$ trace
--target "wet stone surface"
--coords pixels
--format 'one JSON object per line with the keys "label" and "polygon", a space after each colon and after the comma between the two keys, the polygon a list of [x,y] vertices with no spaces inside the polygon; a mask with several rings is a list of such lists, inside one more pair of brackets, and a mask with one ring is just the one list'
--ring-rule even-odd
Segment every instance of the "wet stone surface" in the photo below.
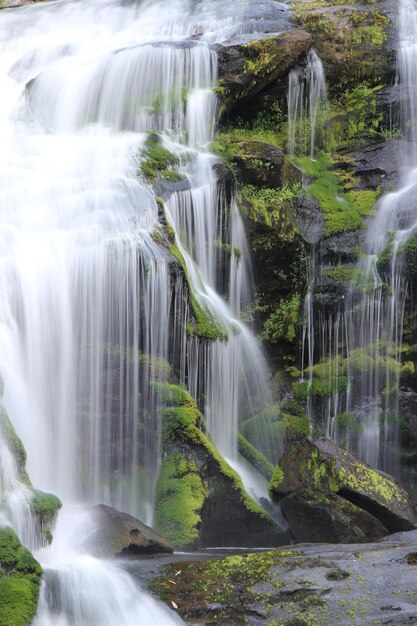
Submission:
{"label": "wet stone surface", "polygon": [[158,566],[155,562],[138,576],[148,580],[151,589],[171,607],[177,605],[177,611],[188,624],[207,625],[211,624],[260,626],[266,624],[272,626],[356,626],[417,624],[417,530],[392,535],[377,543],[356,545],[298,545],[274,551],[235,555],[217,560],[205,560],[183,561]]}

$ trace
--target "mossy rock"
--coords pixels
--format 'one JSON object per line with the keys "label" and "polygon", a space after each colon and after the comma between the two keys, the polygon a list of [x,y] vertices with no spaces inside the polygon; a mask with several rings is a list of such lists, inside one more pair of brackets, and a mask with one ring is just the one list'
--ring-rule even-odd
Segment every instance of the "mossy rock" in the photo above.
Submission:
{"label": "mossy rock", "polygon": [[353,543],[361,543],[378,540],[387,535],[388,531],[375,517],[341,496],[334,493],[323,494],[323,492],[311,490],[303,490],[292,493],[284,498],[280,504],[282,512],[289,524],[293,538],[297,542]]}
{"label": "mossy rock", "polygon": [[183,389],[174,385],[157,385],[165,397],[166,407],[162,412],[161,444],[162,448],[162,461],[156,487],[154,526],[156,530],[172,542],[176,548],[189,549],[222,545],[272,546],[279,545],[281,539],[280,530],[266,512],[245,492],[240,478],[226,462],[201,429],[202,417],[193,398]]}
{"label": "mossy rock", "polygon": [[393,24],[386,10],[386,3],[377,0],[365,3],[361,0],[319,0],[296,0],[292,3],[296,24],[311,33],[314,44],[325,63],[330,87],[340,93],[341,89],[353,86],[364,80],[373,86],[382,80],[387,82],[395,76],[395,63],[392,52],[391,31]]}
{"label": "mossy rock", "polygon": [[28,626],[32,621],[36,613],[39,594],[39,590],[42,568],[32,555],[20,542],[16,534],[12,529],[5,527],[0,529],[0,625],[5,626]]}
{"label": "mossy rock", "polygon": [[239,181],[244,185],[252,185],[272,188],[277,187],[282,187],[284,182],[284,176],[285,158],[283,152],[278,148],[269,144],[259,141],[240,141],[232,144],[229,148],[231,152],[230,161],[236,166]]}
{"label": "mossy rock", "polygon": [[240,107],[252,99],[269,85],[273,84],[281,77],[286,75],[307,53],[311,46],[311,36],[306,32],[293,30],[277,34],[270,34],[254,38],[247,43],[223,45],[217,45],[219,64],[219,87],[218,92],[223,111],[229,111]]}
{"label": "mossy rock", "polygon": [[338,494],[368,512],[379,520],[390,532],[394,532],[414,529],[417,525],[417,514],[407,493],[389,476],[373,469],[346,451],[338,447],[328,439],[309,437],[291,444],[281,459],[270,485],[270,495],[276,501],[280,501],[285,496],[295,492],[310,489],[325,494]]}
{"label": "mossy rock", "polygon": [[240,434],[238,436],[238,449],[241,455],[265,478],[269,481],[271,480],[274,472],[274,466],[263,454],[252,445]]}
{"label": "mossy rock", "polygon": [[17,434],[9,418],[5,409],[1,403],[0,406],[0,436],[6,443],[15,460],[20,481],[24,484],[30,486],[31,483],[26,470],[26,451],[21,440]]}

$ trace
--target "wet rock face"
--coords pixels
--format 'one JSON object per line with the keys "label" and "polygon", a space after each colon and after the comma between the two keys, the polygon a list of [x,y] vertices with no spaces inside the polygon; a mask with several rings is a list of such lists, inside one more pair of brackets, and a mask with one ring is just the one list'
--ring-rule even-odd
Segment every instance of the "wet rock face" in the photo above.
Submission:
{"label": "wet rock face", "polygon": [[281,503],[281,509],[290,526],[292,535],[296,542],[359,543],[378,540],[387,535],[388,531],[377,519],[362,509],[337,494],[330,493],[325,496],[313,490],[302,490],[285,497]]}
{"label": "wet rock face", "polygon": [[97,526],[93,533],[88,539],[88,549],[94,555],[102,557],[133,557],[173,552],[173,545],[153,530],[129,514],[120,512],[108,506],[102,504],[91,508]]}
{"label": "wet rock face", "polygon": [[274,146],[258,141],[242,141],[233,144],[234,153],[230,160],[236,167],[238,171],[238,180],[244,184],[264,186],[274,188],[283,186],[285,158],[282,150]]}
{"label": "wet rock face", "polygon": [[311,36],[305,31],[292,30],[281,33],[274,33],[261,36],[246,38],[241,42],[231,42],[217,46],[219,69],[220,98],[223,110],[229,111],[240,107],[245,104],[266,88],[288,73],[307,53],[311,46]]}
{"label": "wet rock face", "polygon": [[[272,498],[281,503],[283,512],[297,541],[364,541],[382,536],[391,532],[414,529],[417,525],[417,514],[407,493],[389,476],[373,469],[327,439],[308,437],[301,441],[294,442],[287,450],[280,461],[270,485],[270,491]],[[302,522],[297,518],[302,515]]]}
{"label": "wet rock face", "polygon": [[175,563],[160,568],[159,576],[150,583],[151,589],[170,606],[174,603],[180,616],[189,623],[236,626],[247,624],[258,626],[277,624],[284,626],[334,626],[340,624],[351,626],[384,623],[397,626],[416,623],[416,596],[415,583],[417,531],[390,536],[378,542],[352,546],[334,545],[293,546],[282,551],[235,555],[214,560]]}

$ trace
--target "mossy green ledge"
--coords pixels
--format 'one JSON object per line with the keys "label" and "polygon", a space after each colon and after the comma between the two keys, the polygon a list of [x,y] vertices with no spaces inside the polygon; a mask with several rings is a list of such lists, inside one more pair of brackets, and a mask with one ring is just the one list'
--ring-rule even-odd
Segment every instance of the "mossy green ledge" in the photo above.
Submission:
{"label": "mossy green ledge", "polygon": [[240,478],[234,470],[230,467],[204,433],[202,417],[194,400],[185,389],[174,385],[157,383],[166,405],[162,412],[161,438],[162,460],[156,487],[154,526],[155,530],[171,541],[177,549],[194,549],[221,545],[236,546],[275,546],[281,543],[282,532],[266,512],[245,492]]}
{"label": "mossy green ledge", "polygon": [[292,30],[258,37],[244,43],[222,44],[217,46],[219,68],[219,83],[218,94],[223,112],[238,108],[252,99],[265,88],[274,83],[281,77],[286,75],[309,51],[312,39],[309,33],[299,30]]}
{"label": "mossy green ledge", "polygon": [[315,438],[309,436],[304,439],[291,444],[279,462],[270,485],[270,494],[273,500],[278,501],[289,494],[307,489],[311,489],[322,494],[338,494],[373,515],[391,532],[411,530],[417,528],[417,513],[407,493],[388,475],[373,469],[346,451],[338,447],[331,441],[325,438]]}
{"label": "mossy green ledge", "polygon": [[20,542],[14,531],[7,527],[1,527],[0,533],[0,626],[27,626],[31,624],[37,609],[42,568],[32,555]]}

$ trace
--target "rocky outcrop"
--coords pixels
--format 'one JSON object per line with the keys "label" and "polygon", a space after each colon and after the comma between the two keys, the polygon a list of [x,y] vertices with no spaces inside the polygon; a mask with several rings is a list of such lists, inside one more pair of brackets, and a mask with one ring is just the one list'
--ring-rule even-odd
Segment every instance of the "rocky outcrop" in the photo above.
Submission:
{"label": "rocky outcrop", "polygon": [[360,543],[377,540],[387,535],[389,531],[373,516],[343,497],[333,493],[324,494],[313,490],[306,489],[292,493],[281,501],[281,510],[289,525],[292,536],[296,542],[310,542],[315,543],[319,542],[336,543]]}
{"label": "rocky outcrop", "polygon": [[319,5],[296,0],[293,4],[295,22],[302,28],[311,33],[314,45],[318,50],[326,65],[326,74],[332,88],[339,92],[365,81],[369,84],[379,84],[395,77],[395,65],[393,61],[393,49],[396,42],[394,21],[398,7],[388,0],[377,0],[367,4],[359,0],[354,0],[348,3],[341,1],[323,0]]}
{"label": "rocky outcrop", "polygon": [[0,625],[5,626],[26,626],[31,623],[37,608],[42,569],[38,562],[34,559],[32,555],[20,542],[17,536],[11,528],[2,527],[0,531]]}
{"label": "rocky outcrop", "polygon": [[223,110],[231,111],[240,107],[252,99],[263,90],[274,83],[281,77],[287,74],[307,53],[311,46],[311,36],[304,31],[292,30],[287,32],[252,36],[240,42],[233,41],[217,46],[219,62],[219,94]]}
{"label": "rocky outcrop", "polygon": [[283,541],[280,529],[260,506],[246,494],[239,476],[229,466],[203,432],[202,419],[195,402],[185,390],[174,385],[163,384],[158,387],[165,397],[166,407],[163,411],[161,439],[162,449],[162,461],[156,489],[154,524],[157,531],[172,541],[176,548],[187,549],[224,545],[235,546],[268,546],[279,545]]}
{"label": "rocky outcrop", "polygon": [[134,557],[174,552],[171,543],[159,535],[151,528],[132,516],[105,505],[101,504],[90,508],[94,521],[94,532],[90,534],[86,543],[89,553],[101,557]]}
{"label": "rocky outcrop", "polygon": [[216,625],[240,626],[245,623],[256,625],[305,626],[309,625],[332,626],[339,624],[346,626],[368,625],[382,623],[395,625],[415,623],[416,614],[415,591],[417,531],[390,536],[376,543],[368,543],[361,546],[337,545],[292,546],[280,551],[234,555],[214,560],[174,563],[160,568],[159,573],[148,585],[158,595],[188,623],[197,623],[203,626]]}
{"label": "rocky outcrop", "polygon": [[[329,541],[332,535],[335,541],[343,540],[362,541],[370,537],[376,538],[382,535],[386,528],[386,533],[414,529],[417,525],[417,514],[407,493],[389,476],[373,469],[327,439],[308,437],[292,444],[284,454],[277,467],[270,485],[270,492],[273,499],[280,502],[285,516],[287,511],[289,524],[295,523],[294,531],[298,541],[309,541],[313,535],[317,540]],[[304,523],[298,523],[297,513],[304,511]],[[307,518],[313,528],[309,529]],[[345,500],[349,504],[342,503],[341,499]]]}
{"label": "rocky outcrop", "polygon": [[282,186],[284,182],[284,174],[285,160],[283,152],[275,146],[258,141],[243,141],[233,143],[233,153],[230,158],[231,163],[235,165],[237,169],[239,180],[242,184],[257,185],[273,188]]}

